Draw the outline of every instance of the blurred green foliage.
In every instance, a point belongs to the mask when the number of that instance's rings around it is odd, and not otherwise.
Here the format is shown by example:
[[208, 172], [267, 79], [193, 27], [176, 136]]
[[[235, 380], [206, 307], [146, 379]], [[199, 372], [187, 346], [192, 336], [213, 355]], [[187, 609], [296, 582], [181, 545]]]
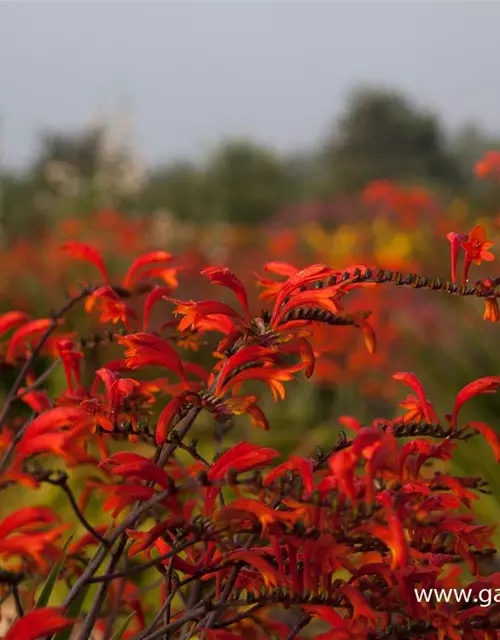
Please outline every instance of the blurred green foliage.
[[357, 190], [372, 179], [394, 179], [435, 188], [459, 196], [465, 195], [482, 204], [492, 200], [491, 189], [472, 181], [472, 166], [485, 150], [496, 145], [498, 141], [475, 126], [467, 125], [453, 135], [447, 131], [436, 114], [422, 108], [397, 91], [374, 88], [360, 88], [352, 93], [343, 111], [315, 147], [286, 154], [248, 140], [224, 140], [205, 161], [175, 160], [163, 166], [145, 167], [126, 141], [104, 127], [92, 127], [75, 133], [51, 132], [42, 136], [37, 156], [30, 165], [19, 171], [0, 170], [0, 209], [4, 240], [35, 235], [64, 215], [85, 215], [100, 207], [114, 207], [137, 216], [149, 216], [159, 210], [171, 212], [180, 219], [197, 223], [215, 222], [255, 224], [272, 220], [276, 213], [286, 205], [334, 197]]

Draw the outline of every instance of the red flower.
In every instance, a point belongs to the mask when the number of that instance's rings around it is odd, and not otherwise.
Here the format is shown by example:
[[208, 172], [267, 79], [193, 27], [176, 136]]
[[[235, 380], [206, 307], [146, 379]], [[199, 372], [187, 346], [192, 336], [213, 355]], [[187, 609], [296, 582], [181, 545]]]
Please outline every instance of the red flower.
[[424, 421], [428, 423], [437, 423], [439, 420], [435, 412], [431, 403], [426, 398], [422, 385], [416, 376], [412, 373], [400, 373], [393, 374], [393, 378], [402, 382], [413, 389], [416, 395], [409, 395], [404, 402], [398, 405], [407, 410], [407, 414], [403, 418], [403, 422], [419, 422]]
[[447, 238], [450, 242], [451, 273], [452, 277], [452, 282], [455, 283], [457, 282], [457, 269], [458, 257], [462, 249], [462, 242], [467, 241], [469, 235], [462, 233], [457, 233], [451, 232], [447, 234]]
[[132, 330], [132, 322], [138, 325], [138, 320], [135, 311], [121, 299], [114, 289], [109, 286], [103, 286], [95, 290], [85, 301], [85, 311], [90, 312], [97, 306], [101, 314], [100, 321], [103, 324], [110, 323], [114, 324], [123, 323], [129, 332]]
[[101, 255], [99, 251], [92, 247], [83, 243], [75, 241], [70, 241], [63, 244], [60, 248], [74, 258], [88, 262], [97, 267], [101, 274], [105, 283], [109, 283], [109, 277]]
[[500, 152], [492, 150], [486, 153], [481, 160], [476, 163], [475, 168], [476, 177], [482, 178], [489, 177], [500, 178]]
[[27, 322], [30, 318], [27, 314], [19, 311], [10, 311], [0, 316], [0, 336], [1, 336], [8, 331], [13, 328], [17, 326]]
[[[268, 465], [270, 461], [280, 455], [277, 451], [273, 449], [251, 444], [247, 442], [241, 442], [228, 450], [217, 459], [208, 472], [208, 480], [211, 482], [224, 479], [229, 471], [242, 472]], [[210, 487], [207, 491], [207, 499], [205, 503], [205, 509], [207, 513], [211, 512], [216, 497], [219, 491], [217, 487]]]
[[63, 608], [47, 607], [34, 610], [16, 621], [7, 633], [3, 640], [39, 640], [46, 637], [68, 628], [74, 625], [76, 621], [62, 616]]
[[69, 340], [61, 340], [56, 343], [56, 347], [59, 352], [65, 372], [68, 388], [70, 392], [74, 392], [73, 377], [76, 383], [77, 388], [81, 386], [80, 369], [80, 362], [83, 357], [83, 353], [76, 350], [76, 344]]
[[228, 268], [222, 267], [207, 267], [201, 271], [202, 275], [206, 275], [209, 277], [211, 284], [217, 284], [231, 289], [235, 294], [241, 304], [246, 321], [250, 323], [251, 317], [248, 305], [248, 300], [245, 288], [241, 281]]
[[467, 240], [461, 242], [461, 246], [465, 251], [463, 279], [462, 283], [464, 286], [467, 282], [468, 271], [473, 261], [476, 265], [480, 265], [482, 260], [487, 261], [493, 261], [495, 257], [489, 249], [493, 246], [493, 243], [485, 240], [485, 229], [480, 225], [476, 225], [469, 234]]
[[480, 225], [476, 225], [469, 234], [467, 240], [462, 241], [462, 247], [466, 253], [466, 260], [473, 262], [477, 265], [480, 265], [481, 260], [490, 261], [494, 260], [494, 255], [489, 250], [493, 245], [493, 243], [485, 240], [485, 229]]
[[180, 357], [172, 346], [166, 341], [156, 336], [146, 333], [136, 333], [125, 336], [118, 336], [117, 341], [128, 348], [125, 352], [126, 366], [130, 369], [137, 369], [144, 366], [158, 366], [167, 368], [178, 375], [187, 386], [188, 383], [185, 376], [183, 364]]
[[18, 357], [25, 357], [28, 348], [35, 346], [40, 337], [45, 333], [52, 324], [52, 320], [48, 319], [36, 319], [25, 324], [15, 331], [10, 340], [6, 356], [6, 362], [14, 363]]

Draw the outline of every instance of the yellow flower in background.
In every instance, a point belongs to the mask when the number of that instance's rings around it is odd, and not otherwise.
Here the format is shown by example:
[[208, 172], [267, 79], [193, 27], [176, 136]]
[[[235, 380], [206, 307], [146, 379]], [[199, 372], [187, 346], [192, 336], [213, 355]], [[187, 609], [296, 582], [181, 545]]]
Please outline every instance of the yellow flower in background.
[[382, 264], [397, 262], [401, 262], [408, 259], [412, 256], [414, 248], [412, 238], [409, 234], [403, 232], [399, 232], [385, 238], [383, 242], [377, 243], [374, 251], [377, 261]]
[[318, 224], [310, 224], [303, 228], [303, 236], [306, 244], [316, 252], [321, 260], [331, 264], [336, 263], [355, 254], [358, 241], [360, 234], [359, 229], [349, 225], [342, 225], [332, 232], [328, 232]]
[[333, 236], [330, 248], [331, 257], [344, 258], [350, 256], [355, 255], [356, 251], [356, 247], [360, 234], [359, 230], [352, 226], [346, 225], [341, 225], [336, 231]]
[[308, 246], [316, 252], [323, 258], [325, 252], [328, 252], [329, 245], [331, 241], [330, 235], [318, 223], [313, 223], [303, 226], [302, 232], [305, 243]]

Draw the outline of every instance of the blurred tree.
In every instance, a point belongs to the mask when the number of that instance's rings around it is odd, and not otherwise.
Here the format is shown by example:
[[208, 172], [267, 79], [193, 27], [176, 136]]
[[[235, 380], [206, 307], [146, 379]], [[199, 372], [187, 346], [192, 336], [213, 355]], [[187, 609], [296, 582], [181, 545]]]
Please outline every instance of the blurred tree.
[[4, 172], [1, 177], [2, 203], [2, 224], [7, 236], [38, 234], [54, 220], [68, 215], [85, 214], [104, 207], [115, 207], [124, 211], [137, 209], [138, 203], [137, 197], [143, 182], [143, 173], [140, 161], [128, 148], [120, 137], [119, 127], [121, 123], [117, 121], [113, 127], [100, 126], [90, 127], [73, 133], [61, 132], [50, 132], [43, 134], [38, 155], [28, 169], [22, 172]]
[[424, 111], [398, 92], [381, 89], [361, 88], [353, 93], [344, 112], [323, 149], [323, 179], [326, 183], [347, 190], [359, 189], [372, 179], [384, 179], [411, 180], [457, 185], [461, 179], [459, 167], [448, 147], [447, 140], [435, 115]]
[[170, 165], [155, 168], [150, 172], [143, 190], [143, 205], [146, 211], [168, 210], [180, 219], [199, 222], [212, 218], [214, 213], [208, 210], [210, 189], [205, 170], [187, 161], [178, 161]]
[[19, 172], [3, 171], [0, 176], [1, 228], [2, 240], [8, 241], [14, 237], [30, 235], [35, 235], [41, 232], [43, 228], [43, 220], [37, 215], [33, 208], [34, 186], [31, 180], [23, 173]]
[[289, 181], [286, 167], [277, 154], [266, 148], [244, 141], [235, 140], [226, 143], [217, 151], [209, 163], [207, 170], [211, 193], [212, 210], [218, 219], [228, 222], [250, 224], [268, 220], [289, 197], [288, 191]]
[[103, 128], [95, 126], [75, 133], [47, 132], [42, 135], [40, 143], [40, 152], [33, 166], [33, 175], [47, 184], [47, 166], [53, 163], [59, 163], [76, 168], [82, 178], [90, 179], [99, 171], [101, 153], [105, 132]]
[[167, 209], [179, 218], [198, 222], [215, 221], [249, 224], [262, 222], [270, 218], [281, 204], [290, 196], [287, 189], [291, 182], [287, 165], [274, 152], [246, 141], [229, 141], [218, 148], [205, 165], [198, 165], [188, 162], [180, 162], [153, 170], [150, 174], [144, 193], [144, 199], [150, 210]]

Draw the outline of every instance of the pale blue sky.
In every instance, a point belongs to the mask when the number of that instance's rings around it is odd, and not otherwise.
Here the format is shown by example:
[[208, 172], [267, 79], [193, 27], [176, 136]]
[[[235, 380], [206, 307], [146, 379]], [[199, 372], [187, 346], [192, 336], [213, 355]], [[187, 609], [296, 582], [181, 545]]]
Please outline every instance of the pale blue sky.
[[88, 122], [94, 115], [115, 113], [125, 107], [135, 118], [135, 146], [149, 162], [181, 156], [196, 156], [209, 150], [221, 136], [249, 136], [287, 150], [315, 143], [328, 123], [341, 108], [347, 91], [363, 81], [399, 87], [424, 104], [438, 110], [451, 128], [466, 120], [480, 121], [487, 129], [500, 132], [500, 98], [498, 36], [500, 3], [473, 3], [446, 2], [294, 3], [276, 2], [190, 3], [103, 3], [26, 3], [0, 2], [0, 137], [3, 163], [20, 164], [28, 160], [36, 147], [37, 133], [44, 127], [75, 128]]

